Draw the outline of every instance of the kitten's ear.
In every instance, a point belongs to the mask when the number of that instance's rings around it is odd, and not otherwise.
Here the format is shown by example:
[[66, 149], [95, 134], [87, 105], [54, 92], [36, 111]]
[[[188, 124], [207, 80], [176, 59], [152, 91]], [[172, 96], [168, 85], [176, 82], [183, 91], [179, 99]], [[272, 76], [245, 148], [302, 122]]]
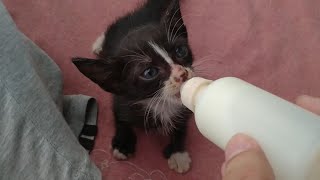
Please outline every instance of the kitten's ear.
[[113, 60], [97, 60], [85, 58], [81, 58], [77, 57], [76, 58], [72, 58], [72, 60], [73, 64], [77, 67], [80, 72], [88, 78], [97, 84], [102, 88], [107, 91], [115, 94], [119, 94], [121, 91], [120, 85], [121, 83], [119, 79], [120, 76], [119, 71], [115, 70], [117, 66], [117, 62]]
[[179, 0], [171, 0], [161, 20], [161, 23], [167, 27], [169, 33], [173, 33], [172, 36], [177, 32], [177, 34], [183, 33], [187, 33], [187, 31], [183, 21], [181, 13]]

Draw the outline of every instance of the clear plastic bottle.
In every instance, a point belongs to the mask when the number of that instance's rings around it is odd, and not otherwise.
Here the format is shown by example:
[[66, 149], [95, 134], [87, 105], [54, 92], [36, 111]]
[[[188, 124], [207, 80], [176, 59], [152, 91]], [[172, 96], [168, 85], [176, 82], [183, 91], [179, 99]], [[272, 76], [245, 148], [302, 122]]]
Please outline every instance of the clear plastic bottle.
[[270, 93], [239, 79], [231, 77], [222, 78], [215, 81], [212, 81], [197, 77], [187, 81], [181, 88], [181, 98], [184, 105], [194, 112], [197, 127], [204, 136], [224, 150], [231, 137], [238, 133], [244, 133], [256, 139], [264, 151], [274, 171], [277, 180], [320, 180], [320, 117]]

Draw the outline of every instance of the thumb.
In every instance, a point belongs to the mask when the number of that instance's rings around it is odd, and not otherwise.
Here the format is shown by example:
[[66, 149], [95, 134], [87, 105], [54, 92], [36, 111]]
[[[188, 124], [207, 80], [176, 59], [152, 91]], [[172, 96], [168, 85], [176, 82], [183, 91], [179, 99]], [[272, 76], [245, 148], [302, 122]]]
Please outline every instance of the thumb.
[[275, 180], [274, 175], [271, 167], [264, 153], [256, 141], [249, 137], [243, 134], [238, 134], [233, 137], [228, 144], [225, 153], [226, 157], [226, 161], [223, 166], [222, 169], [223, 180], [258, 180], [256, 179], [263, 180]]

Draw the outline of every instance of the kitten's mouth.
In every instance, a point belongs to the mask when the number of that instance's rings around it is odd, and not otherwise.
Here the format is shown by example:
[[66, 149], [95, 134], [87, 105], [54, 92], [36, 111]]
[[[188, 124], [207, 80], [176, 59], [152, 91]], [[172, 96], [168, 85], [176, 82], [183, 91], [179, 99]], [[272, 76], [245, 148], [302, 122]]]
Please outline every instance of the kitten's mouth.
[[171, 94], [171, 97], [174, 98], [180, 99], [181, 97], [180, 93], [180, 89], [183, 83], [184, 83], [190, 79], [194, 76], [194, 72], [189, 68], [183, 68], [180, 66], [179, 68], [178, 66], [178, 71], [171, 75], [170, 80], [165, 83], [165, 86], [168, 88], [165, 88], [168, 93]]
[[185, 82], [194, 77], [194, 73], [191, 69], [187, 68], [186, 70], [185, 68], [185, 73], [182, 77], [182, 81], [179, 82], [179, 85], [177, 91], [178, 91], [175, 96], [180, 99], [181, 98], [180, 89]]

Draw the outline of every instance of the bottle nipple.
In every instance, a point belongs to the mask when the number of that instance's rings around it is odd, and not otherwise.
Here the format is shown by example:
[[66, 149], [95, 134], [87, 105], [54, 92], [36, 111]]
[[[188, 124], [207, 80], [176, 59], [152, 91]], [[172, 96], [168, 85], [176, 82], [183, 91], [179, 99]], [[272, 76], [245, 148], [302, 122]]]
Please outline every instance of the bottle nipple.
[[196, 96], [200, 89], [210, 84], [213, 81], [198, 77], [194, 77], [184, 83], [181, 87], [180, 91], [182, 103], [189, 109], [194, 112], [195, 108], [195, 102]]

